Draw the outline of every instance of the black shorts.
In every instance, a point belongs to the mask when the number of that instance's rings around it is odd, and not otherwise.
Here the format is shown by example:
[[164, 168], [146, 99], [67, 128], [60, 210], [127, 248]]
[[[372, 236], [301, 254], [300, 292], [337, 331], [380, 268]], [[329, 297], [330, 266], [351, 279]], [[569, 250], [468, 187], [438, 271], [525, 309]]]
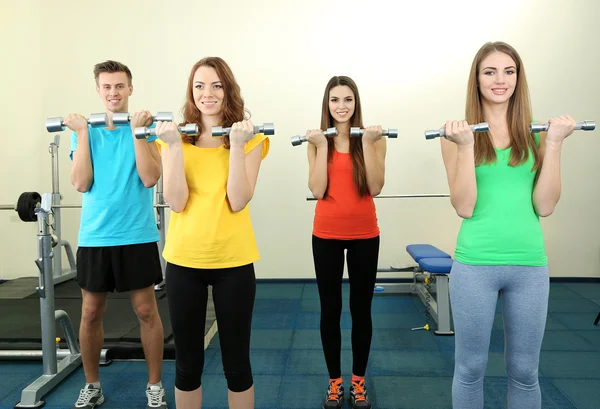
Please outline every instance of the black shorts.
[[103, 247], [79, 247], [77, 251], [77, 281], [80, 287], [86, 291], [99, 293], [108, 292], [126, 292], [145, 288], [160, 283], [163, 279], [158, 246], [156, 242], [149, 243]]

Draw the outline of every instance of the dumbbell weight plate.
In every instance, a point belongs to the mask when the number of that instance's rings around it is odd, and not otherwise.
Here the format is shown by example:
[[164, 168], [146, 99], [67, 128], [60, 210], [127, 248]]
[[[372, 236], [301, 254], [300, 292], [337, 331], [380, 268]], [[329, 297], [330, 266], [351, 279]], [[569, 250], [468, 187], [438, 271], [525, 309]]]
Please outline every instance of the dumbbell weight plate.
[[47, 131], [51, 133], [64, 131], [64, 127], [62, 123], [64, 119], [63, 117], [54, 117], [52, 118], [48, 118], [46, 121], [46, 127]]
[[40, 203], [42, 199], [40, 194], [36, 192], [23, 192], [19, 197], [17, 204], [17, 209], [16, 209], [20, 219], [25, 222], [33, 222], [37, 221], [37, 217], [35, 213], [36, 206]]
[[264, 123], [263, 126], [263, 133], [264, 135], [269, 136], [274, 135], [275, 131], [274, 123]]
[[88, 120], [89, 125], [93, 128], [101, 127], [105, 126], [108, 122], [108, 117], [106, 113], [99, 113], [95, 114], [91, 114]]

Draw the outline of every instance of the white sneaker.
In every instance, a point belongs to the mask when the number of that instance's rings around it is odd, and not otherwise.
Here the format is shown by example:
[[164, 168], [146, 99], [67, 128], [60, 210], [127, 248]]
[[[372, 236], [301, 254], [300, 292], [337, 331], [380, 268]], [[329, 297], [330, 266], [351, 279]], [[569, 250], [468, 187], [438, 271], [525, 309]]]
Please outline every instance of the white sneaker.
[[147, 400], [147, 405], [146, 409], [155, 409], [153, 408], [167, 409], [166, 394], [164, 387], [154, 386], [150, 386], [152, 387], [147, 388], [146, 392]]
[[102, 388], [97, 389], [92, 386], [94, 385], [88, 384], [85, 388], [81, 389], [79, 396], [75, 404], [71, 409], [91, 409], [102, 404], [104, 401], [104, 397], [102, 392]]

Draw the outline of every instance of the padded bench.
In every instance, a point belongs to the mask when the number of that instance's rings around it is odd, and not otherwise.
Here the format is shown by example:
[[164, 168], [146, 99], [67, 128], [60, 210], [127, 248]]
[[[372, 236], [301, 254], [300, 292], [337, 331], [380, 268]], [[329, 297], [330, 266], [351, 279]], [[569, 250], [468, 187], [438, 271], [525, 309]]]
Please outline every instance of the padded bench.
[[436, 295], [435, 300], [427, 296], [427, 289], [422, 285], [417, 286], [417, 293], [424, 304], [430, 303], [430, 312], [439, 327], [435, 330], [436, 335], [454, 335], [450, 325], [449, 277], [453, 263], [452, 257], [447, 253], [429, 244], [412, 244], [407, 246], [406, 249], [409, 254], [418, 265], [415, 269], [415, 274], [425, 272], [435, 276], [436, 288]]
[[453, 261], [449, 254], [429, 244], [411, 244], [406, 247], [406, 249], [409, 254], [422, 270], [436, 275], [443, 274], [450, 274]]

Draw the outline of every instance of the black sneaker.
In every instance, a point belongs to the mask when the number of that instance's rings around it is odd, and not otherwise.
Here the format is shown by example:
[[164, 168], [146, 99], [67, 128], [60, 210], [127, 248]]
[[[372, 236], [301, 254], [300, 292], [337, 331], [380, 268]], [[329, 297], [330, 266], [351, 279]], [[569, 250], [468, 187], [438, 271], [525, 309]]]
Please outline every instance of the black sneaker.
[[147, 404], [146, 409], [153, 409], [158, 408], [163, 409], [167, 409], [166, 396], [165, 388], [156, 386], [152, 386], [146, 389]]
[[351, 404], [354, 409], [371, 409], [371, 405], [368, 399], [364, 380], [358, 381], [351, 381], [350, 398]]
[[88, 384], [85, 388], [81, 389], [79, 396], [75, 404], [71, 409], [91, 409], [96, 407], [100, 405], [104, 402], [104, 398], [101, 387], [97, 389], [92, 386], [94, 385]]
[[341, 380], [336, 380], [334, 381], [330, 381], [327, 393], [325, 400], [323, 404], [323, 409], [340, 409], [342, 408], [344, 392], [344, 388]]

